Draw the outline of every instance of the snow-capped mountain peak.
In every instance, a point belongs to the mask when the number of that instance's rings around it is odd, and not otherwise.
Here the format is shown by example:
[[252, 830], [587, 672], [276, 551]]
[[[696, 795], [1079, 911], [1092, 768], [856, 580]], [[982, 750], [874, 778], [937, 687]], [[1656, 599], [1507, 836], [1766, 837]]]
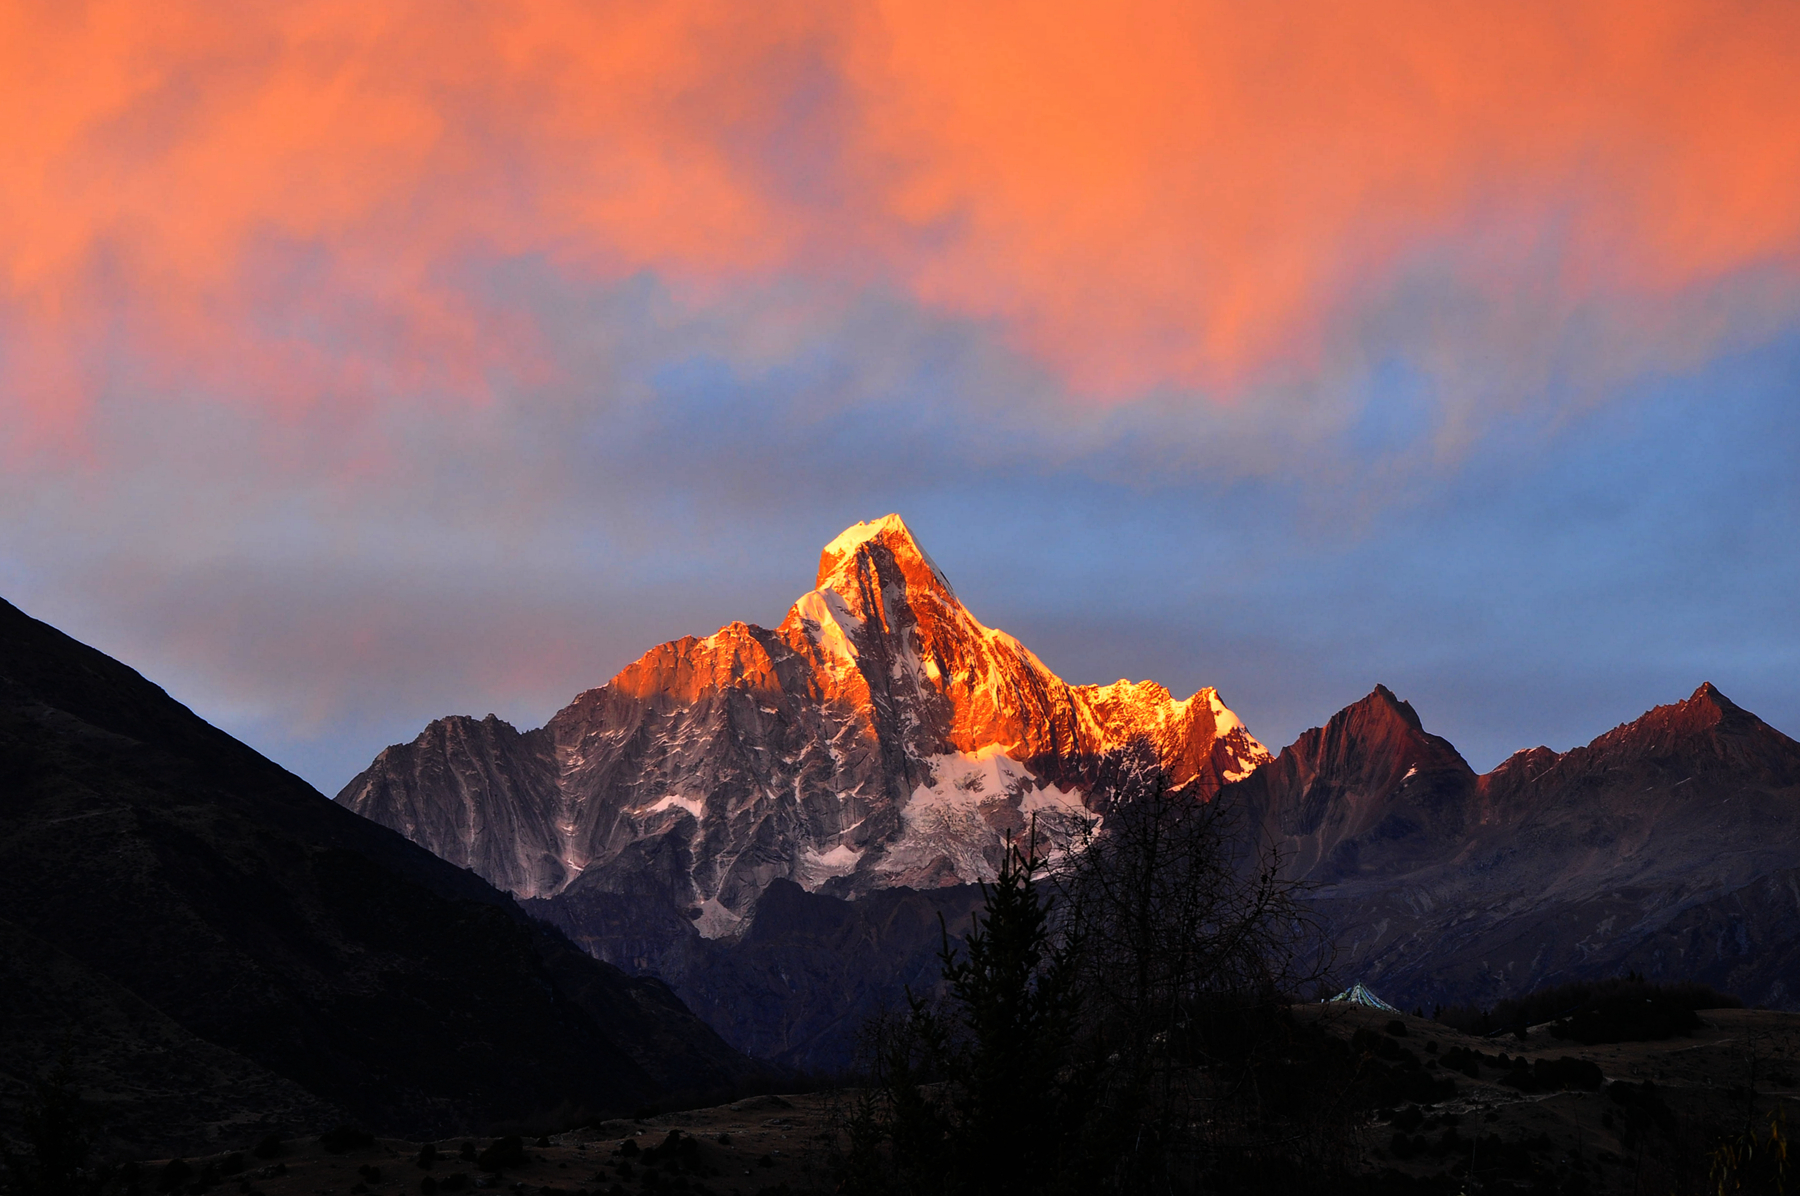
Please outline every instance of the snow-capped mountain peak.
[[620, 893], [657, 892], [694, 913], [703, 934], [729, 933], [772, 879], [845, 895], [896, 885], [930, 887], [991, 877], [1009, 833], [1067, 825], [1103, 808], [1121, 771], [1151, 763], [1201, 800], [1270, 759], [1210, 687], [1180, 701], [1153, 681], [1070, 687], [1015, 638], [976, 619], [898, 515], [851, 526], [823, 548], [816, 581], [773, 630], [736, 622], [703, 639], [685, 638], [654, 648], [600, 689], [587, 691], [536, 732], [442, 719], [411, 745], [389, 748], [338, 799], [527, 898], [579, 888]]
[[821, 552], [815, 590], [834, 590], [848, 598], [858, 591], [871, 572], [879, 573], [880, 551], [893, 563], [901, 581], [917, 589], [938, 591], [949, 600], [955, 601], [954, 591], [945, 575], [919, 544], [899, 514], [889, 514], [876, 520], [852, 525], [826, 545]]

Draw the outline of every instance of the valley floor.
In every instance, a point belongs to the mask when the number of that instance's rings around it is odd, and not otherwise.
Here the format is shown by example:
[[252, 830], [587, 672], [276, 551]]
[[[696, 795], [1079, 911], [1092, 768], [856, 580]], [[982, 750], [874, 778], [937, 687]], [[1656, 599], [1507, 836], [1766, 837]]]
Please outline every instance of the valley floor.
[[[1476, 1038], [1423, 1019], [1344, 1005], [1295, 1007], [1296, 1017], [1374, 1046], [1371, 1055], [1395, 1062], [1408, 1052], [1429, 1075], [1455, 1080], [1455, 1094], [1434, 1104], [1383, 1109], [1363, 1132], [1365, 1176], [1378, 1188], [1454, 1192], [1697, 1192], [1707, 1189], [1708, 1153], [1722, 1134], [1767, 1129], [1777, 1109], [1800, 1115], [1800, 1014], [1747, 1010], [1704, 1010], [1698, 1034], [1661, 1042], [1590, 1046], [1554, 1039], [1543, 1026], [1526, 1035]], [[496, 1139], [439, 1142], [440, 1157], [428, 1171], [417, 1166], [420, 1143], [385, 1139], [347, 1153], [329, 1154], [312, 1138], [287, 1142], [274, 1160], [245, 1155], [210, 1190], [274, 1196], [471, 1196], [586, 1196], [646, 1192], [760, 1196], [830, 1192], [840, 1126], [855, 1093], [755, 1097], [712, 1108], [610, 1122], [524, 1142], [524, 1159], [493, 1173], [462, 1154], [486, 1151]], [[1534, 1091], [1519, 1078], [1540, 1059], [1554, 1062], [1566, 1057], [1595, 1064], [1604, 1080], [1598, 1090]], [[144, 1189], [156, 1191], [164, 1161], [143, 1165]], [[222, 1158], [189, 1160], [197, 1175]]]
[[[439, 1157], [428, 1170], [417, 1166], [421, 1143], [386, 1138], [342, 1153], [328, 1152], [313, 1138], [284, 1142], [280, 1155], [268, 1160], [242, 1154], [243, 1171], [220, 1178], [213, 1196], [250, 1192], [273, 1196], [419, 1196], [428, 1189], [442, 1196], [470, 1196], [487, 1191], [499, 1196], [602, 1196], [615, 1192], [715, 1193], [719, 1196], [797, 1196], [833, 1190], [829, 1167], [840, 1095], [757, 1096], [722, 1106], [630, 1120], [615, 1120], [543, 1138], [524, 1138], [524, 1160], [492, 1173], [459, 1153], [465, 1139], [437, 1142]], [[147, 1189], [155, 1190], [166, 1160], [143, 1164]], [[230, 1156], [186, 1160], [197, 1173]], [[467, 1153], [480, 1154], [498, 1140], [476, 1137]]]

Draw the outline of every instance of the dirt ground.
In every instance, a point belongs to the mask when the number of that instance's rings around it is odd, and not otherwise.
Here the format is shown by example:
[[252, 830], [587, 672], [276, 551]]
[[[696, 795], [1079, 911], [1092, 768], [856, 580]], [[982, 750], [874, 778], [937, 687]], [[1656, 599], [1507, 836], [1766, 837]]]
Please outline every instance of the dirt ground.
[[[1706, 1149], [1722, 1128], [1767, 1127], [1771, 1112], [1800, 1098], [1800, 1015], [1746, 1010], [1703, 1011], [1699, 1033], [1664, 1041], [1587, 1047], [1553, 1038], [1540, 1026], [1526, 1036], [1472, 1037], [1420, 1018], [1343, 1005], [1298, 1007], [1295, 1014], [1348, 1038], [1361, 1029], [1389, 1044], [1380, 1049], [1390, 1062], [1409, 1051], [1428, 1074], [1455, 1080], [1455, 1095], [1434, 1104], [1381, 1110], [1364, 1131], [1364, 1163], [1371, 1173], [1442, 1179], [1445, 1192], [1583, 1191], [1593, 1194], [1699, 1191], [1706, 1178]], [[418, 1166], [421, 1143], [386, 1139], [331, 1154], [314, 1138], [287, 1141], [273, 1158], [258, 1158], [254, 1151], [186, 1161], [197, 1181], [209, 1166], [216, 1196], [559, 1196], [611, 1196], [622, 1193], [693, 1193], [697, 1196], [801, 1196], [832, 1191], [831, 1156], [850, 1094], [758, 1096], [724, 1106], [600, 1124], [521, 1143], [524, 1155], [495, 1171], [476, 1162], [498, 1139], [454, 1139], [434, 1144], [439, 1156], [428, 1169]], [[1521, 1091], [1515, 1060], [1585, 1059], [1599, 1068], [1603, 1085], [1598, 1090]], [[166, 1161], [143, 1164], [142, 1191], [156, 1194]]]

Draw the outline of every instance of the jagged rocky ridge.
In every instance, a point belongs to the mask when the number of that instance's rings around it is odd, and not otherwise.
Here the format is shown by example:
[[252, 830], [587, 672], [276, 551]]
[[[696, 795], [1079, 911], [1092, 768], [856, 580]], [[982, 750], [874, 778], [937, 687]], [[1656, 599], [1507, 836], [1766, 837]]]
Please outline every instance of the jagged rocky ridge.
[[1088, 814], [1092, 798], [1118, 770], [1151, 762], [1203, 797], [1270, 758], [1211, 688], [1179, 701], [1153, 682], [1070, 687], [1014, 638], [976, 621], [897, 515], [852, 527], [824, 548], [814, 586], [774, 629], [736, 622], [703, 639], [685, 638], [655, 648], [600, 688], [584, 693], [539, 729], [522, 733], [497, 718], [445, 717], [411, 743], [389, 748], [339, 794], [338, 801], [526, 899], [602, 893], [654, 897], [687, 912], [705, 937], [730, 936], [773, 881], [788, 880], [809, 891], [848, 897], [888, 888], [932, 889], [991, 877], [1007, 834], [1021, 833], [1032, 819], [1051, 838]]
[[1518, 753], [1479, 777], [1447, 741], [1426, 732], [1413, 708], [1382, 687], [1285, 748], [1274, 761], [1217, 795], [1283, 855], [1285, 873], [1315, 885], [1311, 898], [1338, 931], [1340, 970], [1406, 1007], [1492, 1001], [1560, 981], [1638, 971], [1654, 978], [1701, 980], [1760, 1005], [1800, 1007], [1800, 745], [1705, 684], [1684, 702], [1659, 707], [1581, 747], [1560, 754], [1541, 747]]

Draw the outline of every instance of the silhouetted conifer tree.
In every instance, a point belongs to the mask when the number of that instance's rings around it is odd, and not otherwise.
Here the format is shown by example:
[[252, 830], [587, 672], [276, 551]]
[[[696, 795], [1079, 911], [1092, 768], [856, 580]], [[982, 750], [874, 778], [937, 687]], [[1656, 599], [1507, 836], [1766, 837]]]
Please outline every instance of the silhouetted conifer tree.
[[1079, 1187], [1083, 1160], [1078, 1144], [1092, 1090], [1090, 1069], [1079, 1065], [1075, 1050], [1079, 1008], [1071, 942], [1051, 940], [1049, 899], [1032, 881], [1045, 862], [1010, 842], [996, 879], [983, 887], [985, 907], [975, 916], [963, 952], [952, 947], [946, 927], [941, 927], [944, 1000], [935, 1005], [915, 996], [904, 1018], [879, 1024], [874, 1031], [875, 1092], [853, 1120], [855, 1188], [923, 1193], [1054, 1193]]
[[911, 998], [909, 1010], [870, 1027], [871, 1086], [852, 1118], [844, 1190], [865, 1193], [1021, 1193], [1263, 1190], [1270, 1182], [1309, 1192], [1345, 1174], [1358, 1111], [1347, 1095], [1360, 1080], [1356, 1058], [1346, 1043], [1295, 1023], [1286, 1010], [1294, 990], [1320, 970], [1323, 940], [1274, 861], [1237, 838], [1224, 811], [1169, 788], [1159, 773], [1147, 770], [1101, 811], [1100, 826], [1078, 836], [1050, 875], [1034, 848], [1010, 848], [960, 953], [943, 936], [941, 1001]]

